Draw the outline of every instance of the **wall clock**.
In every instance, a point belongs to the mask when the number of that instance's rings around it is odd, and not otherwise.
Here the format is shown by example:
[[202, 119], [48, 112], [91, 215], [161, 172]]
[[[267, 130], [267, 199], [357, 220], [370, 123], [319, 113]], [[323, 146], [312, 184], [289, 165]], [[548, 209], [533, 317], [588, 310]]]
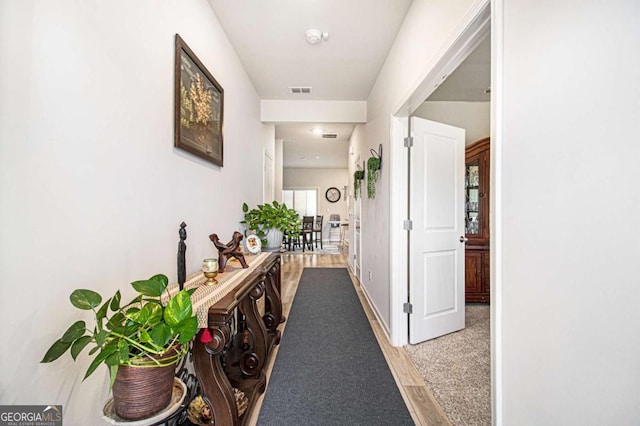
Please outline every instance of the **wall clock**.
[[331, 188], [328, 188], [325, 194], [326, 198], [329, 202], [335, 203], [335, 202], [339, 201], [340, 197], [341, 197], [341, 193], [339, 189], [334, 187], [329, 187]]

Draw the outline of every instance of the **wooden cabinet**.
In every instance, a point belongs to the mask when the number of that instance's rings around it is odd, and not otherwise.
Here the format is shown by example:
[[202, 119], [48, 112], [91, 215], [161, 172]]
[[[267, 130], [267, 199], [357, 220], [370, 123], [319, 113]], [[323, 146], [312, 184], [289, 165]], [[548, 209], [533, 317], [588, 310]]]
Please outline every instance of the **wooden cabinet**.
[[466, 194], [465, 207], [465, 233], [467, 240], [465, 250], [465, 302], [490, 302], [490, 273], [489, 266], [490, 262], [489, 237], [489, 199], [490, 189], [489, 185], [490, 155], [490, 139], [486, 138], [476, 142], [466, 148], [466, 166], [465, 189]]

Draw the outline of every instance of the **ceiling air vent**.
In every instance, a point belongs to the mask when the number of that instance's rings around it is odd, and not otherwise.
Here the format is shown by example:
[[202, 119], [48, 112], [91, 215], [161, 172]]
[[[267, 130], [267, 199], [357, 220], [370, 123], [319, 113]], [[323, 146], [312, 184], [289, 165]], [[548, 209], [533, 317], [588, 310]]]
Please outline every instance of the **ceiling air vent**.
[[335, 133], [323, 133], [322, 136], [322, 138], [331, 139], [335, 139], [337, 138], [337, 134]]
[[310, 94], [311, 92], [311, 87], [289, 87], [290, 92], [293, 94]]

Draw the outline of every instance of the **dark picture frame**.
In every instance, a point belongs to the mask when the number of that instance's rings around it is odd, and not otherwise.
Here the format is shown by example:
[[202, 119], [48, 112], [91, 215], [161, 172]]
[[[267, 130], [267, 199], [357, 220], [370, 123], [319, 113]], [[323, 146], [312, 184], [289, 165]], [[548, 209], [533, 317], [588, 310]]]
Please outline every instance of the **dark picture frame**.
[[219, 166], [223, 167], [223, 134], [224, 90], [180, 36], [176, 33], [175, 40], [175, 109], [174, 146], [187, 151]]

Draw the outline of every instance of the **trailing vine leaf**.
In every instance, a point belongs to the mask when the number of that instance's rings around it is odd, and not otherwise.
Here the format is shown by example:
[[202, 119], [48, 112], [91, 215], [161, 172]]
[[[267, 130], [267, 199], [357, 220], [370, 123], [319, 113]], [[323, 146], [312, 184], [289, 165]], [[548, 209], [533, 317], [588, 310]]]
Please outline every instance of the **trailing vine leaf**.
[[154, 297], [160, 297], [166, 287], [168, 282], [168, 278], [163, 275], [157, 275], [147, 280], [136, 281], [131, 284], [135, 290], [145, 296]]
[[119, 290], [115, 293], [115, 294], [111, 300], [110, 309], [115, 312], [116, 311], [120, 308], [121, 294]]
[[106, 318], [108, 308], [111, 301], [111, 299], [108, 299], [101, 307], [96, 314], [97, 324], [100, 329], [102, 326], [102, 319]]
[[76, 322], [69, 327], [60, 340], [66, 343], [71, 343], [73, 342], [85, 334], [86, 329], [86, 325], [84, 321], [81, 320]]
[[83, 310], [91, 310], [100, 305], [102, 301], [102, 297], [97, 293], [91, 290], [83, 289], [78, 289], [73, 291], [70, 297], [71, 304], [77, 308]]
[[190, 317], [185, 319], [181, 323], [176, 326], [175, 331], [179, 333], [179, 342], [182, 344], [186, 344], [191, 340], [191, 336], [198, 331], [198, 324], [197, 317], [193, 316], [195, 317]]
[[[125, 362], [127, 362], [129, 357], [130, 347], [128, 343], [123, 340], [118, 343], [118, 364]], [[107, 365], [111, 365], [108, 362]]]
[[192, 316], [192, 307], [189, 295], [186, 291], [181, 291], [170, 299], [165, 309], [164, 315], [164, 319], [167, 325], [172, 328], [188, 317]]
[[71, 345], [71, 342], [64, 342], [60, 339], [55, 342], [48, 350], [41, 361], [41, 363], [48, 363], [58, 359], [61, 355], [67, 351]]
[[79, 354], [87, 345], [89, 343], [93, 340], [91, 336], [83, 336], [73, 342], [70, 353], [73, 359], [76, 360], [76, 359]]
[[83, 379], [83, 380], [89, 377], [97, 368], [100, 364], [117, 351], [117, 347], [114, 343], [110, 345], [107, 345], [103, 347], [99, 354], [94, 359], [87, 370]]
[[155, 345], [163, 346], [168, 343], [172, 335], [171, 330], [165, 323], [162, 323], [152, 329], [150, 333], [150, 336]]
[[118, 369], [119, 366], [117, 365], [112, 365], [114, 366], [109, 366], [110, 370], [110, 382], [109, 387], [110, 391], [113, 387], [113, 383], [114, 384]]

